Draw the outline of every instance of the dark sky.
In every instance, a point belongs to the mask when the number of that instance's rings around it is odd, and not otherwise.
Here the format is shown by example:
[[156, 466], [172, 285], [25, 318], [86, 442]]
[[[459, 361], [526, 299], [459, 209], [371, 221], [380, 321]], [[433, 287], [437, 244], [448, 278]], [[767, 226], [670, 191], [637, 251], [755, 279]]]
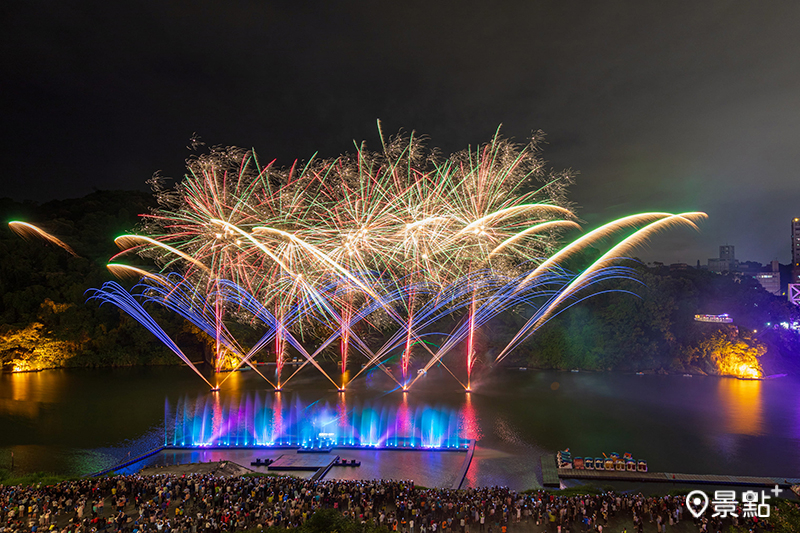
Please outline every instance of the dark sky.
[[386, 133], [416, 129], [446, 153], [487, 141], [501, 122], [506, 135], [522, 141], [539, 128], [548, 134], [544, 155], [553, 169], [573, 168], [581, 173], [571, 193], [589, 227], [637, 211], [705, 210], [710, 216], [699, 235], [682, 229], [654, 240], [644, 259], [689, 262], [716, 256], [719, 244], [734, 244], [738, 259], [789, 262], [790, 219], [800, 213], [800, 1], [600, 2], [579, 1], [383, 2], [152, 1], [98, 2], [11, 0], [2, 5], [2, 188], [0, 196], [40, 200], [82, 196], [96, 189], [145, 189], [145, 181], [158, 169], [171, 176], [181, 176], [189, 139], [195, 131], [205, 143], [254, 147], [262, 158], [288, 165], [318, 152], [325, 157], [351, 151], [353, 139], [378, 145], [376, 119], [381, 118]]

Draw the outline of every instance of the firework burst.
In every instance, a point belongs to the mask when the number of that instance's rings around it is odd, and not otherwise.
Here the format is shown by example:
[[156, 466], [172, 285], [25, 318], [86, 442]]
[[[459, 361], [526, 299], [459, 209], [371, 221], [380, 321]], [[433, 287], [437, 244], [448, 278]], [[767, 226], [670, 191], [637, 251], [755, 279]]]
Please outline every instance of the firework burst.
[[[381, 149], [374, 152], [359, 144], [354, 154], [328, 159], [316, 158], [284, 168], [261, 164], [253, 151], [234, 148], [216, 149], [188, 160], [185, 179], [170, 189], [157, 179], [155, 188], [160, 206], [147, 216], [139, 234], [116, 239], [125, 254], [132, 251], [152, 259], [162, 272], [180, 272], [182, 283], [193, 286], [192, 299], [202, 312], [174, 309], [188, 318], [202, 315], [207, 333], [215, 338], [218, 353], [234, 353], [239, 365], [248, 364], [259, 350], [273, 344], [277, 366], [277, 389], [281, 389], [283, 364], [289, 347], [324, 373], [316, 360], [324, 350], [338, 342], [341, 376], [338, 387], [343, 390], [350, 354], [365, 358], [365, 369], [377, 364], [405, 390], [411, 385], [412, 353], [421, 351], [427, 356], [423, 371], [463, 344], [467, 371], [465, 388], [469, 390], [472, 369], [476, 360], [475, 331], [490, 319], [518, 304], [534, 307], [533, 317], [513, 338], [496, 359], [502, 359], [557, 312], [583, 296], [595, 283], [621, 275], [614, 261], [658, 231], [680, 225], [693, 227], [703, 213], [646, 213], [617, 220], [562, 245], [564, 234], [580, 228], [565, 193], [572, 180], [570, 173], [547, 173], [539, 156], [538, 136], [524, 146], [500, 137], [499, 129], [490, 142], [443, 158], [414, 134], [381, 140]], [[630, 231], [582, 274], [570, 275], [558, 267], [566, 258], [626, 231]], [[228, 317], [245, 318], [263, 324], [267, 332], [251, 350], [240, 348], [224, 326]], [[445, 319], [458, 324], [437, 349], [422, 341], [425, 332]], [[381, 346], [371, 348], [364, 338], [376, 330], [392, 332]], [[143, 290], [142, 294], [170, 306], [171, 292]], [[399, 380], [383, 365], [399, 352], [401, 373]], [[316, 350], [307, 350], [297, 336], [320, 339]], [[163, 286], [162, 277], [143, 274], [143, 285]], [[115, 256], [111, 271], [128, 274], [137, 272], [120, 264]]]

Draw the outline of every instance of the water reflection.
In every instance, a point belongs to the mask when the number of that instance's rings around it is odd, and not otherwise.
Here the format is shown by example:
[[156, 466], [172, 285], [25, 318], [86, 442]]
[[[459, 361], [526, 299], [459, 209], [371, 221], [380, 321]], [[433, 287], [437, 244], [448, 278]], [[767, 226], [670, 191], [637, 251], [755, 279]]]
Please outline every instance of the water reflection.
[[0, 373], [0, 414], [10, 415], [33, 419], [39, 417], [42, 404], [57, 402], [62, 393], [61, 389], [64, 387], [64, 380], [55, 375], [50, 375], [44, 372], [32, 372], [28, 373]]
[[[520, 490], [534, 487], [539, 453], [569, 446], [586, 453], [624, 449], [649, 460], [656, 470], [683, 472], [787, 476], [800, 471], [800, 383], [795, 376], [758, 382], [731, 379], [577, 373], [493, 371], [467, 396], [445, 371], [432, 368], [407, 396], [394, 389], [396, 385], [379, 371], [351, 385], [343, 395], [314, 375], [298, 375], [283, 393], [265, 393], [263, 382], [255, 372], [242, 372], [230, 378], [222, 394], [213, 394], [191, 373], [180, 367], [44, 371], [32, 374], [0, 374], [0, 466], [7, 464], [11, 451], [18, 449], [19, 469], [45, 470], [76, 475], [99, 470], [98, 457], [134, 455], [164, 441], [165, 396], [174, 411], [180, 399], [200, 397], [209, 403], [206, 436], [213, 427], [221, 427], [233, 401], [246, 412], [266, 414], [266, 397], [271, 401], [271, 424], [266, 434], [291, 432], [291, 413], [298, 405], [329, 404], [332, 419], [346, 419], [345, 427], [361, 432], [362, 427], [352, 412], [369, 408], [375, 419], [386, 419], [391, 428], [405, 428], [419, 408], [429, 405], [449, 410], [460, 438], [479, 438], [479, 451], [468, 474], [469, 485], [509, 484]], [[242, 433], [252, 434], [254, 427], [265, 427], [247, 423]], [[247, 395], [260, 390], [260, 403], [254, 396], [248, 406]], [[153, 431], [153, 438], [140, 445], [141, 437]], [[554, 393], [549, 387], [554, 381], [562, 386]], [[14, 447], [31, 445], [29, 453]]]
[[41, 404], [37, 402], [0, 398], [0, 414], [7, 415], [17, 416], [32, 419], [39, 417]]
[[757, 380], [721, 379], [718, 382], [718, 391], [724, 419], [725, 429], [728, 433], [748, 435], [764, 435], [764, 419], [762, 409], [762, 382]]
[[475, 408], [472, 401], [472, 393], [467, 393], [465, 396], [465, 401], [461, 410], [461, 436], [465, 439], [480, 440], [482, 436], [479, 419]]
[[[478, 416], [472, 400], [472, 393], [467, 393], [464, 404], [461, 410], [461, 434], [463, 438], [476, 440], [480, 440], [482, 436]], [[473, 460], [466, 474], [466, 487], [480, 487], [479, 474], [480, 464], [478, 460]]]

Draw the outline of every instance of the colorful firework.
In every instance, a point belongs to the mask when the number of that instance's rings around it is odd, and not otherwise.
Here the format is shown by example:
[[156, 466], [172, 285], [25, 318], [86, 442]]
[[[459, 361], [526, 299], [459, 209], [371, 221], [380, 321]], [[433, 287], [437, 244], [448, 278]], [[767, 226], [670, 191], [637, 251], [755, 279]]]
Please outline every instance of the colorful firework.
[[[476, 359], [475, 331], [492, 318], [520, 303], [535, 308], [532, 317], [495, 359], [499, 361], [555, 314], [581, 298], [600, 281], [630, 274], [612, 263], [657, 231], [680, 225], [692, 227], [704, 213], [644, 213], [615, 221], [559, 247], [565, 233], [580, 228], [565, 196], [571, 175], [545, 173], [536, 142], [520, 146], [500, 137], [498, 131], [489, 143], [443, 158], [414, 135], [382, 141], [380, 152], [358, 145], [354, 154], [331, 159], [314, 158], [286, 169], [260, 164], [254, 152], [235, 148], [217, 149], [189, 160], [186, 178], [170, 190], [158, 182], [156, 189], [160, 207], [147, 216], [140, 235], [127, 235], [116, 239], [121, 248], [152, 258], [163, 272], [180, 272], [180, 282], [144, 274], [142, 297], [172, 307], [176, 287], [192, 286], [192, 296], [173, 309], [188, 319], [202, 315], [203, 330], [215, 339], [218, 371], [225, 354], [234, 354], [237, 366], [249, 363], [258, 351], [274, 344], [277, 390], [298, 371], [282, 380], [283, 366], [289, 347], [302, 355], [304, 365], [313, 364], [341, 390], [345, 390], [349, 357], [355, 354], [365, 358], [365, 368], [379, 366], [406, 391], [416, 381], [411, 372], [413, 353], [422, 351], [427, 362], [418, 366], [424, 372], [458, 346], [464, 346], [467, 391]], [[249, 350], [242, 349], [229, 334], [224, 321], [241, 316], [263, 323], [267, 333]], [[616, 237], [616, 241], [598, 261], [576, 276], [564, 272], [559, 265], [572, 255]], [[322, 351], [338, 342], [341, 377], [338, 383], [317, 364]], [[436, 347], [422, 341], [432, 327], [447, 320], [458, 325]], [[373, 331], [392, 332], [381, 346], [373, 349], [364, 339]], [[401, 377], [396, 378], [384, 365], [399, 352]], [[298, 337], [319, 339], [318, 348], [309, 352]], [[125, 272], [119, 263], [114, 263], [113, 272]], [[157, 289], [172, 283], [170, 291]]]

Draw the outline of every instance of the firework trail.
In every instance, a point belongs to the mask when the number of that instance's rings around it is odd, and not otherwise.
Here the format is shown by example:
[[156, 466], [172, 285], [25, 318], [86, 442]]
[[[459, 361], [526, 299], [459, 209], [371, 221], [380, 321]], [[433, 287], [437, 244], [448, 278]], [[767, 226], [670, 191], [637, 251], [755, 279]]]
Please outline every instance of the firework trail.
[[107, 282], [99, 289], [89, 289], [89, 300], [97, 300], [100, 304], [109, 303], [121, 309], [147, 329], [171, 350], [199, 376], [211, 389], [215, 388], [202, 374], [192, 362], [180, 349], [171, 338], [144, 309], [138, 301], [127, 291], [115, 282]]
[[128, 280], [139, 280], [145, 278], [150, 279], [158, 283], [161, 281], [161, 277], [146, 270], [128, 265], [115, 263], [107, 263], [107, 269], [119, 279]]
[[47, 242], [55, 245], [63, 249], [75, 257], [79, 257], [70, 246], [59, 239], [40, 228], [30, 223], [19, 221], [12, 221], [7, 224], [13, 232], [26, 239], [36, 238], [41, 239]]
[[[547, 305], [531, 318], [500, 353], [497, 357], [497, 361], [503, 359], [515, 345], [529, 337], [549, 318], [562, 302], [571, 297], [578, 291], [591, 283], [596, 273], [602, 269], [604, 264], [624, 256], [630, 250], [645, 243], [654, 233], [672, 227], [683, 225], [698, 230], [693, 219], [699, 220], [708, 216], [704, 213], [693, 212], [676, 215], [664, 213], [649, 213], [625, 218], [624, 222], [616, 221], [593, 233], [592, 239], [600, 235], [607, 235], [609, 231], [614, 231], [634, 223], [656, 219], [627, 237], [610, 249], [555, 295]], [[523, 283], [537, 275], [537, 270], [526, 277]], [[581, 246], [585, 245], [587, 241], [578, 243]], [[575, 243], [564, 249], [569, 250]]]

